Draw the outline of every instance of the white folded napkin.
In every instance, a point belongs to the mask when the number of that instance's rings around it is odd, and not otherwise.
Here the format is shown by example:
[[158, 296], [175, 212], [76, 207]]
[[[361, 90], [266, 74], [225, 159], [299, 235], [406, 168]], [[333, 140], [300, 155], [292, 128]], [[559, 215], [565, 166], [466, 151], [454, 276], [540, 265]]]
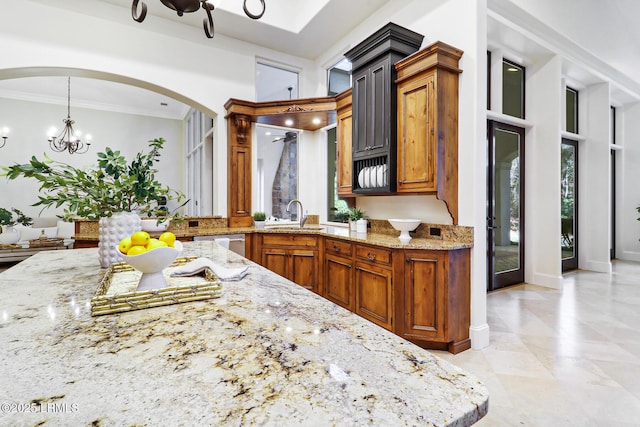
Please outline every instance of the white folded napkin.
[[207, 258], [201, 257], [175, 269], [171, 274], [171, 276], [189, 276], [197, 274], [208, 268], [219, 278], [223, 281], [233, 281], [242, 279], [248, 272], [248, 266], [233, 268], [229, 268], [216, 264]]

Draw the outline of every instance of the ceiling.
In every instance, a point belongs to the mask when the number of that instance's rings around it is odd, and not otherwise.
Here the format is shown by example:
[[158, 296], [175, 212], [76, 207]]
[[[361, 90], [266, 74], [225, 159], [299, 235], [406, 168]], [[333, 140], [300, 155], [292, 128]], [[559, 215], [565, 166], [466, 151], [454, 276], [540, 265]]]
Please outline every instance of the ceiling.
[[[605, 75], [614, 75], [631, 87], [633, 94], [613, 88], [622, 103], [640, 99], [640, 27], [632, 20], [640, 14], [640, 3], [636, 0], [580, 0], [580, 10], [576, 10], [576, 0], [487, 0], [490, 9], [525, 28], [536, 25], [532, 30], [548, 34], [547, 39], [552, 44], [561, 39], [565, 47], [579, 47], [583, 54], [576, 59], [586, 59]], [[262, 19], [255, 21], [244, 16], [241, 0], [211, 0], [216, 7], [213, 13], [216, 34], [231, 37], [304, 58], [315, 59], [367, 18], [388, 3], [399, 4], [405, 0], [266, 0], [266, 13]], [[101, 80], [73, 77], [71, 89], [71, 106], [91, 108], [160, 117], [182, 119], [188, 109], [186, 105], [165, 96], [139, 88]], [[117, 18], [132, 25], [146, 25], [153, 32], [163, 20], [202, 29], [203, 10], [180, 16], [157, 0], [143, 0], [147, 5], [148, 13], [144, 23], [135, 23], [131, 16], [131, 0], [34, 0], [30, 1], [109, 19]], [[0, 97], [42, 101], [66, 105], [66, 77], [30, 77], [0, 81]], [[550, 44], [536, 43], [490, 14], [488, 33], [489, 42], [495, 37], [508, 42], [515, 53], [542, 55], [549, 52]], [[568, 60], [564, 71], [578, 79], [597, 79], [597, 72], [582, 76], [577, 68]], [[259, 10], [259, 0], [248, 0], [249, 10]], [[194, 37], [206, 38], [203, 31], [194, 32]], [[216, 44], [216, 37], [205, 42]]]

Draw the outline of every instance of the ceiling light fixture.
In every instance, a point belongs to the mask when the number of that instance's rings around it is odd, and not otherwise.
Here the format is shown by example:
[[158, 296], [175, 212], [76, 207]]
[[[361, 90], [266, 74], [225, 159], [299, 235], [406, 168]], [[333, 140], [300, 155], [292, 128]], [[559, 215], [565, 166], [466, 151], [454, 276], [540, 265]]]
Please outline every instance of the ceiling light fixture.
[[9, 129], [8, 127], [3, 127], [2, 130], [2, 136], [1, 134], [2, 139], [2, 143], [0, 146], [0, 148], [4, 147], [5, 143], [6, 145], [6, 140], [8, 139]]
[[67, 151], [71, 154], [77, 153], [80, 154], [87, 152], [91, 143], [91, 136], [87, 134], [85, 138], [87, 142], [83, 142], [80, 138], [81, 134], [79, 131], [75, 132], [72, 126], [75, 122], [70, 118], [70, 77], [68, 77], [68, 113], [67, 118], [62, 121], [66, 124], [64, 128], [57, 138], [54, 136], [57, 131], [53, 126], [50, 130], [48, 140], [53, 151], [60, 152]]
[[[214, 34], [214, 25], [211, 12], [215, 9], [214, 5], [205, 0], [161, 0], [162, 3], [169, 8], [175, 10], [179, 16], [183, 16], [185, 12], [189, 13], [197, 11], [202, 7], [206, 13], [206, 17], [203, 21], [204, 32], [208, 38], [213, 38]], [[138, 22], [143, 22], [147, 13], [147, 7], [145, 3], [141, 1], [141, 10], [138, 15], [138, 8], [139, 0], [133, 0], [131, 10], [133, 19]], [[262, 11], [257, 14], [251, 13], [247, 7], [247, 0], [244, 0], [243, 9], [246, 15], [250, 18], [255, 20], [259, 19], [264, 15], [266, 7], [265, 0], [259, 0], [262, 6]]]

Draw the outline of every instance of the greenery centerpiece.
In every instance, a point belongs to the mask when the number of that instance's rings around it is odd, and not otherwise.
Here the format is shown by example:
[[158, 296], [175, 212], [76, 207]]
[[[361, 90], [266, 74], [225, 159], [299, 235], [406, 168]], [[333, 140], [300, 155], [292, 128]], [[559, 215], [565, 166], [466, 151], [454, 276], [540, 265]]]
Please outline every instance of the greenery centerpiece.
[[63, 162], [55, 161], [45, 155], [45, 160], [39, 160], [34, 155], [28, 163], [2, 167], [2, 175], [11, 180], [19, 177], [32, 178], [40, 182], [40, 193], [34, 206], [53, 207], [63, 207], [64, 213], [61, 217], [68, 222], [83, 218], [90, 220], [99, 220], [99, 258], [102, 266], [106, 267], [112, 263], [122, 261], [117, 245], [121, 239], [140, 229], [140, 215], [157, 218], [158, 223], [169, 219], [180, 220], [184, 218], [178, 211], [186, 202], [170, 213], [165, 206], [169, 200], [181, 201], [185, 198], [184, 194], [161, 184], [156, 177], [157, 172], [156, 165], [160, 158], [160, 152], [165, 141], [162, 137], [149, 141], [149, 152], [139, 152], [130, 163], [120, 152], [107, 147], [104, 152], [97, 153], [97, 164], [83, 169], [75, 167]]
[[97, 153], [97, 165], [82, 169], [51, 159], [45, 153], [45, 160], [39, 160], [34, 155], [28, 163], [2, 167], [3, 171], [0, 175], [13, 179], [20, 177], [33, 178], [40, 182], [39, 201], [33, 206], [54, 207], [63, 207], [64, 211], [62, 218], [68, 222], [80, 218], [96, 220], [122, 212], [136, 212], [143, 216], [156, 217], [162, 220], [181, 216], [176, 210], [172, 213], [165, 208], [164, 203], [169, 200], [181, 201], [185, 198], [184, 194], [161, 184], [156, 178], [157, 170], [155, 166], [160, 159], [160, 152], [165, 141], [162, 137], [150, 140], [148, 153], [139, 152], [129, 164], [120, 152], [107, 147], [104, 152]]
[[[21, 211], [15, 208], [11, 208], [11, 211], [1, 207], [0, 210], [0, 226], [13, 226], [19, 223], [25, 226], [33, 225], [33, 219], [27, 216]], [[15, 219], [13, 218], [14, 214], [17, 215]]]
[[20, 232], [13, 227], [18, 223], [26, 226], [32, 225], [33, 219], [25, 215], [19, 210], [15, 208], [11, 208], [11, 211], [4, 208], [0, 208], [0, 224], [2, 231], [0, 234], [0, 245], [10, 245], [20, 241]]

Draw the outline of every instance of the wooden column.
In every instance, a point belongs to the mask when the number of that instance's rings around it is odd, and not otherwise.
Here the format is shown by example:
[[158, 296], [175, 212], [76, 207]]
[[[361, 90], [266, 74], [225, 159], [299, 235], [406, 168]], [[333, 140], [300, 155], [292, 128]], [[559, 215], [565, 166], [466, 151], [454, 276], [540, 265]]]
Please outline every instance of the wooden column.
[[252, 158], [251, 150], [252, 142], [251, 133], [252, 121], [250, 116], [239, 114], [230, 114], [226, 116], [228, 136], [228, 195], [227, 214], [229, 227], [249, 227], [253, 225], [251, 204], [252, 186], [251, 172]]

